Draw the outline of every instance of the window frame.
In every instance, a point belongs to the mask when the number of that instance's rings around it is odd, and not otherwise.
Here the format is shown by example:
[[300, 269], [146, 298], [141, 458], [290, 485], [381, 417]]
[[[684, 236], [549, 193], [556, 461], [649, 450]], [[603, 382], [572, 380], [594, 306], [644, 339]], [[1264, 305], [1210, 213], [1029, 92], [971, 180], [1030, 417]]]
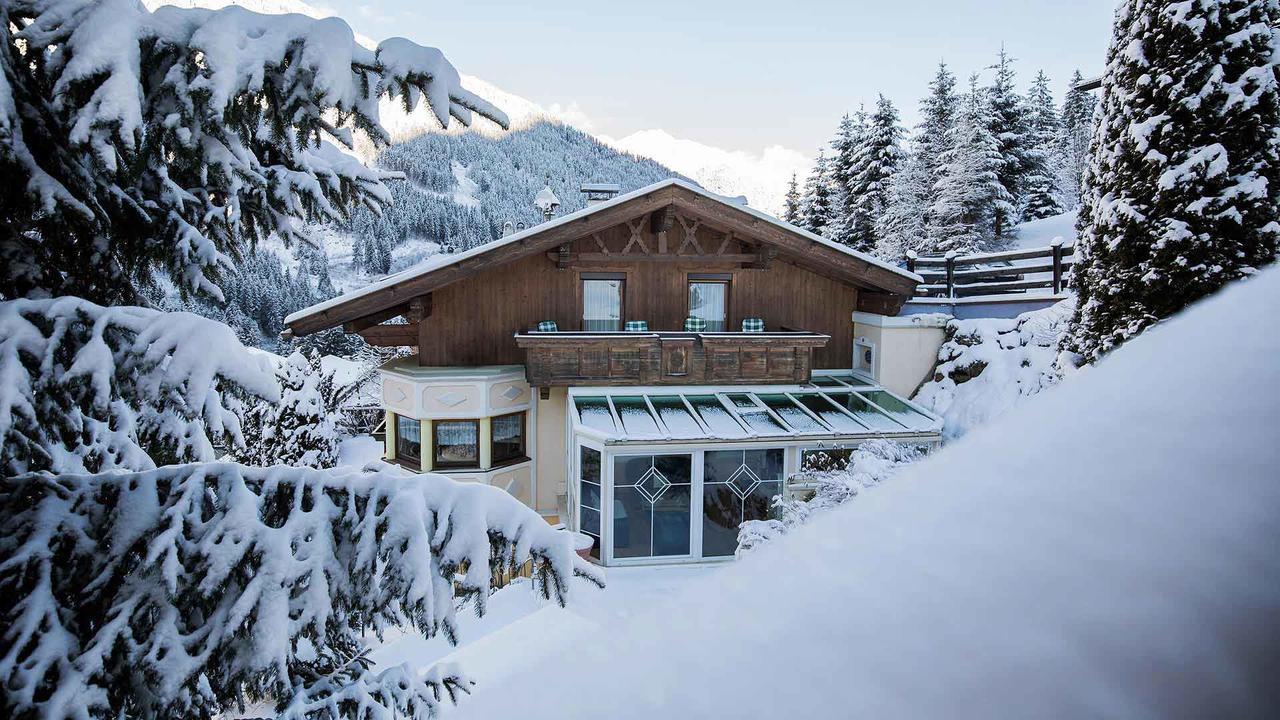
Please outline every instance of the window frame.
[[[431, 423], [432, 469], [480, 469], [481, 463], [481, 442], [479, 420], [472, 418], [460, 418], [456, 419], [433, 419]], [[439, 426], [447, 423], [461, 423], [470, 424], [474, 429], [476, 437], [476, 454], [474, 462], [468, 461], [452, 461], [442, 460], [440, 456], [441, 444], [438, 437]]]
[[[490, 449], [490, 462], [492, 468], [522, 462], [529, 459], [527, 449], [528, 422], [527, 411], [521, 411], [492, 416], [490, 420], [490, 435], [489, 439]], [[497, 453], [497, 442], [493, 429], [495, 421], [516, 416], [520, 417], [519, 447], [516, 455], [500, 458]]]
[[618, 290], [619, 310], [619, 317], [616, 328], [611, 331], [595, 331], [599, 332], [619, 332], [623, 330], [627, 317], [627, 296], [628, 282], [627, 273], [621, 272], [581, 272], [578, 278], [578, 310], [579, 330], [587, 332], [586, 323], [588, 319], [585, 316], [585, 282], [590, 281], [616, 281], [620, 283]]
[[692, 317], [692, 284], [720, 284], [724, 286], [724, 307], [723, 328], [719, 330], [708, 329], [708, 332], [729, 332], [731, 327], [730, 318], [731, 299], [733, 275], [729, 273], [687, 273], [685, 285], [686, 317]]
[[[422, 464], [422, 420], [394, 414], [393, 442], [395, 459], [399, 464], [407, 466], [414, 464], [420, 468]], [[400, 426], [405, 421], [416, 423], [418, 427], [418, 456], [404, 452], [401, 445]]]

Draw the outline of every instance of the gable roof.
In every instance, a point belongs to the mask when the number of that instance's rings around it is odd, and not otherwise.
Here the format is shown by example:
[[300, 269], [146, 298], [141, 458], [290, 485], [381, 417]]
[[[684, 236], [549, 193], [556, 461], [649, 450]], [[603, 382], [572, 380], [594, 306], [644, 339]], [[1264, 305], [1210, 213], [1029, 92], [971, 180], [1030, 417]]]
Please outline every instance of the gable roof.
[[583, 235], [630, 220], [640, 215], [673, 205], [694, 215], [714, 214], [722, 224], [740, 226], [747, 239], [777, 245], [780, 255], [818, 274], [874, 290], [910, 298], [921, 277], [702, 188], [681, 178], [671, 178], [587, 207], [460, 253], [439, 255], [359, 289], [290, 314], [283, 322], [294, 335], [306, 335], [402, 305], [408, 300], [503, 263], [548, 250]]

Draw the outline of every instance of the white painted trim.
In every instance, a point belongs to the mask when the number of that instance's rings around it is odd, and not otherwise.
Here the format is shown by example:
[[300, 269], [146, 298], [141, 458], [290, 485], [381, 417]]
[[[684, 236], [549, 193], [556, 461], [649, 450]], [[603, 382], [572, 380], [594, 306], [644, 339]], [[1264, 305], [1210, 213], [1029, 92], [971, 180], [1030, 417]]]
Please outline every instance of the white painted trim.
[[873, 327], [886, 328], [942, 328], [953, 317], [945, 313], [932, 313], [912, 315], [888, 316], [858, 311], [852, 313], [852, 321], [857, 324], [862, 324]]

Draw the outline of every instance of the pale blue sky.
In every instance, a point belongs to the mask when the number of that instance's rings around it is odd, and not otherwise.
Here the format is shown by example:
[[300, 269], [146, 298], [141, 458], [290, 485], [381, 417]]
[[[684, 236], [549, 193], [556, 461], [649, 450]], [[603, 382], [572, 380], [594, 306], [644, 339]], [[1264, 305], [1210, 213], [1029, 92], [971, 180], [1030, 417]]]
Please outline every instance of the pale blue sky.
[[1018, 60], [1019, 83], [1024, 86], [1041, 67], [1050, 76], [1059, 99], [1074, 68], [1092, 76], [1102, 68], [1116, 0], [949, 2], [945, 0], [835, 2], [816, 0], [690, 0], [493, 2], [412, 0], [322, 0], [314, 3], [347, 18], [356, 29], [377, 39], [397, 34], [442, 48], [460, 69], [544, 105], [577, 105], [597, 132], [618, 138], [637, 130], [656, 128], [708, 144], [754, 152], [777, 143], [809, 154], [828, 140], [841, 113], [874, 102], [878, 91], [891, 98], [910, 124], [938, 60], [944, 58], [961, 79], [990, 65], [1001, 44]]

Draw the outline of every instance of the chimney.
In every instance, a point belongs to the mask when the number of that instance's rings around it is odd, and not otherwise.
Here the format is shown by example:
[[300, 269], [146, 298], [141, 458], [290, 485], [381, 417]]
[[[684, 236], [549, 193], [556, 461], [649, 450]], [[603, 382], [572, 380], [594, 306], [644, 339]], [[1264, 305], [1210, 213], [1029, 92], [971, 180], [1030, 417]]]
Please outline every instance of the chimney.
[[607, 201], [619, 194], [621, 189], [620, 185], [613, 183], [584, 183], [581, 187], [581, 191], [586, 197], [586, 206], [592, 206]]

